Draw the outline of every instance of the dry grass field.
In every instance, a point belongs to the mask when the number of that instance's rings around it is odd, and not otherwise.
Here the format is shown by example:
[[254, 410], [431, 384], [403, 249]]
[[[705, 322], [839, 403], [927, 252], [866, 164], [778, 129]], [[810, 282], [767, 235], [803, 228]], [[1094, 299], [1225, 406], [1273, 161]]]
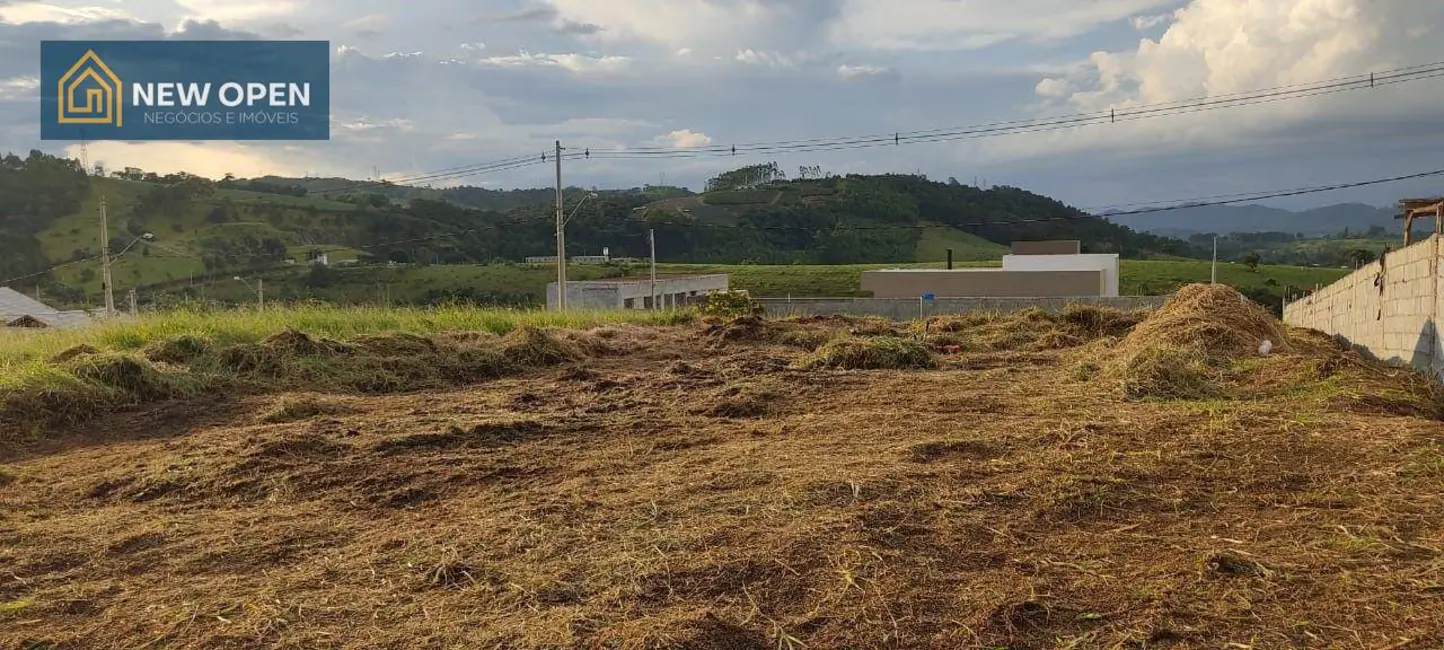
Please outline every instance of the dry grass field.
[[[881, 648], [1278, 648], [1423, 649], [1444, 645], [1444, 436], [1438, 391], [1414, 373], [1369, 362], [1315, 332], [1289, 332], [1231, 290], [1194, 286], [1152, 316], [1076, 308], [1062, 315], [978, 316], [908, 324], [837, 318], [559, 330], [335, 342], [291, 332], [224, 356], [242, 378], [227, 389], [151, 395], [118, 412], [50, 425], [45, 441], [15, 449], [0, 470], [0, 648], [766, 649]], [[381, 368], [423, 384], [306, 381], [304, 371]], [[216, 361], [154, 355], [141, 369], [169, 382]], [[392, 361], [357, 364], [363, 355], [430, 360], [445, 367], [430, 375]]]

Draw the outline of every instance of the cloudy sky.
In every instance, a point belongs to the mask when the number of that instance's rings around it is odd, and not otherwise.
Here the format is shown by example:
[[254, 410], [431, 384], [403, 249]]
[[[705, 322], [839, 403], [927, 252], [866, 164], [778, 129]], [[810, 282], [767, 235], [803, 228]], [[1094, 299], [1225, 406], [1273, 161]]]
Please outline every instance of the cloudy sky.
[[[216, 175], [302, 174], [398, 177], [542, 152], [558, 138], [568, 147], [601, 151], [739, 144], [949, 128], [1225, 95], [1438, 62], [1444, 4], [1427, 0], [408, 0], [0, 0], [0, 150], [79, 151], [72, 143], [38, 141], [39, 42], [44, 39], [257, 38], [329, 40], [333, 46], [332, 141], [317, 143], [90, 143], [91, 161]], [[812, 164], [837, 173], [908, 172], [1021, 186], [1085, 208], [1330, 184], [1444, 168], [1444, 77], [1355, 92], [1085, 128], [970, 140], [750, 158], [602, 159], [567, 163], [566, 183], [607, 188], [662, 182], [699, 187], [708, 176], [730, 167], [775, 159], [786, 171]], [[1293, 199], [1279, 204], [1294, 207], [1355, 200], [1387, 205], [1401, 195], [1444, 193], [1444, 178]], [[449, 181], [494, 187], [543, 186], [551, 182], [552, 167], [537, 166]]]

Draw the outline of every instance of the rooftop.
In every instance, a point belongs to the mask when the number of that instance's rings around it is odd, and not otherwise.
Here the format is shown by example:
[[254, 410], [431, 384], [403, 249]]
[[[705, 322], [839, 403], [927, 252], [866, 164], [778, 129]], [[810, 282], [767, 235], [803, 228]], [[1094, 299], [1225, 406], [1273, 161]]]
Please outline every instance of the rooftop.
[[[580, 285], [589, 284], [594, 285], [645, 282], [651, 280], [650, 276], [642, 275], [638, 276], [631, 276], [581, 281], [568, 280], [567, 285]], [[726, 277], [726, 273], [718, 273], [714, 274], [688, 274], [658, 275], [656, 279], [660, 282], [671, 280], [677, 280], [701, 278]]]
[[58, 310], [8, 287], [0, 287], [0, 316], [15, 316], [53, 314], [58, 313]]

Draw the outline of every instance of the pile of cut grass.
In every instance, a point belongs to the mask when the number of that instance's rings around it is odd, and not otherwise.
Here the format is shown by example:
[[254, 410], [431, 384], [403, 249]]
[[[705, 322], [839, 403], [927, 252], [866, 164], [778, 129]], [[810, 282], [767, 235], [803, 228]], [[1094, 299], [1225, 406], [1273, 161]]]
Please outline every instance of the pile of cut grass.
[[933, 351], [920, 341], [890, 336], [881, 336], [866, 338], [850, 335], [837, 336], [810, 354], [804, 356], [796, 362], [797, 367], [807, 369], [880, 370], [929, 369], [937, 366], [937, 360]]
[[703, 337], [710, 340], [714, 346], [723, 346], [733, 343], [767, 343], [788, 346], [810, 351], [815, 350], [831, 339], [839, 327], [849, 328], [854, 334], [867, 335], [898, 334], [898, 330], [891, 322], [884, 319], [859, 319], [846, 317], [767, 319], [754, 315], [747, 315], [725, 322], [712, 322], [703, 332]]
[[1266, 341], [1270, 342], [1274, 353], [1288, 353], [1291, 349], [1282, 325], [1264, 309], [1227, 285], [1195, 284], [1183, 288], [1161, 308], [1140, 323], [1115, 346], [1111, 346], [1104, 376], [1118, 382], [1125, 397], [1132, 399], [1207, 399], [1227, 394], [1227, 376], [1239, 360], [1259, 356], [1259, 348]]
[[983, 312], [937, 317], [923, 322], [922, 326], [927, 342], [935, 347], [956, 346], [967, 352], [1039, 352], [1073, 348], [1101, 338], [1124, 336], [1147, 317], [1147, 311], [1127, 311], [1081, 304], [1071, 304], [1058, 314], [1034, 308], [1008, 314]]
[[304, 308], [261, 313], [231, 312], [212, 314], [168, 313], [127, 322], [108, 323], [77, 330], [6, 335], [8, 345], [0, 346], [0, 447], [26, 444], [57, 428], [75, 425], [105, 412], [208, 392], [256, 393], [292, 390], [357, 393], [392, 393], [460, 385], [582, 359], [587, 352], [555, 328], [625, 323], [672, 323], [686, 320], [690, 315], [613, 312], [563, 314], [453, 308], [438, 310]]
[[278, 399], [271, 409], [260, 415], [258, 422], [265, 424], [280, 424], [305, 420], [324, 415], [337, 415], [352, 412], [351, 408], [338, 402], [330, 401], [314, 395], [288, 396]]

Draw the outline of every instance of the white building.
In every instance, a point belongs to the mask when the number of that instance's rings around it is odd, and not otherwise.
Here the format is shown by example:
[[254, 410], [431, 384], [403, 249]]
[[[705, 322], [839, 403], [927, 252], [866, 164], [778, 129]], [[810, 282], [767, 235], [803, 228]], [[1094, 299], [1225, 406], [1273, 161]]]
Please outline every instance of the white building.
[[1004, 271], [1103, 271], [1104, 285], [1102, 296], [1107, 297], [1116, 297], [1120, 295], [1119, 274], [1119, 256], [1115, 254], [1025, 254], [1003, 256], [1002, 262]]
[[[593, 281], [567, 281], [567, 308], [600, 310], [619, 309], [652, 309], [654, 304], [658, 308], [675, 308], [699, 302], [711, 293], [729, 290], [729, 276], [725, 274], [683, 276], [659, 276], [654, 286], [648, 277], [623, 278]], [[547, 289], [547, 305], [550, 310], [558, 309], [557, 282], [551, 282]]]
[[[614, 260], [610, 256], [609, 248], [602, 248], [602, 255], [578, 256], [571, 256], [567, 259], [569, 264], [604, 264]], [[524, 258], [527, 264], [555, 264], [557, 259], [555, 255], [550, 256], [532, 256]]]

